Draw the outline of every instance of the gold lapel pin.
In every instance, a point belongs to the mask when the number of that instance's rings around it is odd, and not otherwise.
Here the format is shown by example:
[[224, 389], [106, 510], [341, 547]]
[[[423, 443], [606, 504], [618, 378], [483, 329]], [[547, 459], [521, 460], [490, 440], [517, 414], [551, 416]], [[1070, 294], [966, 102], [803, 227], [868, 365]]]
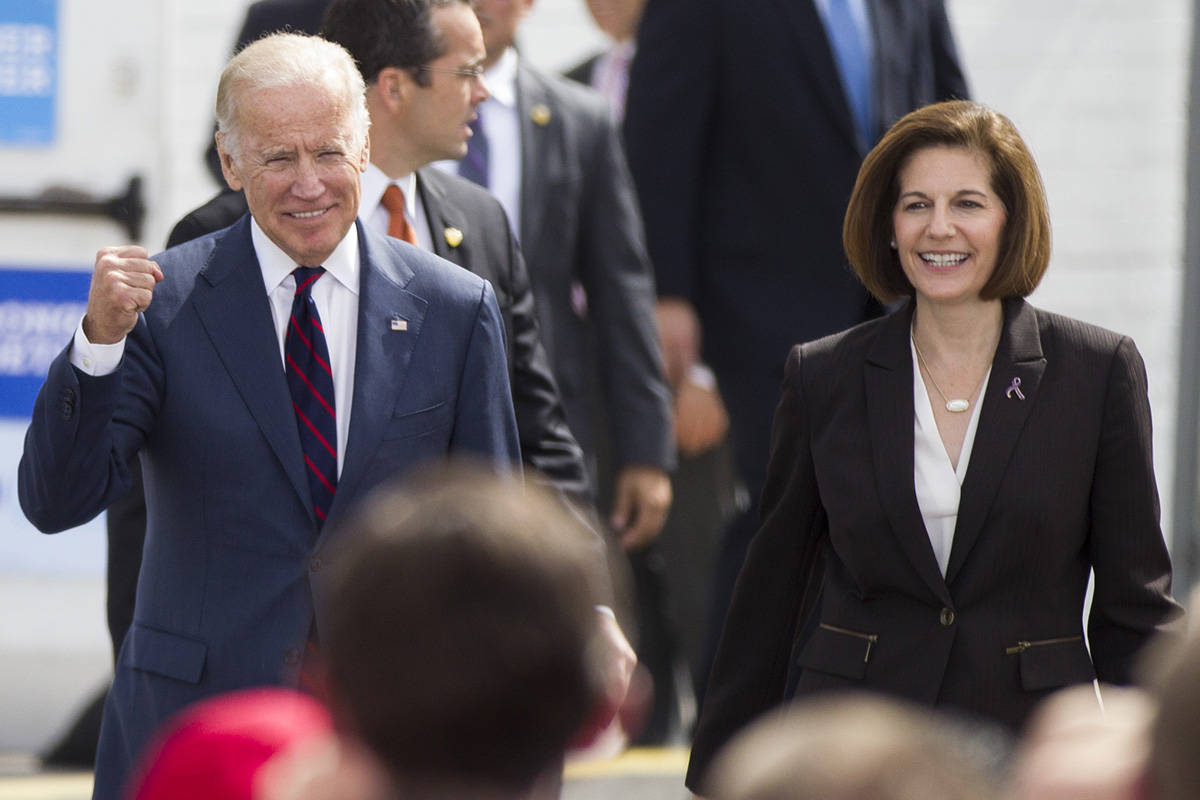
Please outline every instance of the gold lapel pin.
[[397, 331], [402, 332], [407, 331], [408, 324], [406, 320], [397, 315], [393, 315], [390, 321], [390, 329], [393, 331]]
[[463, 234], [461, 230], [453, 226], [449, 226], [444, 229], [444, 234], [445, 240], [450, 247], [455, 248], [459, 246], [463, 239]]
[[533, 122], [539, 126], [545, 126], [551, 121], [551, 111], [545, 104], [536, 104], [530, 108], [530, 117]]

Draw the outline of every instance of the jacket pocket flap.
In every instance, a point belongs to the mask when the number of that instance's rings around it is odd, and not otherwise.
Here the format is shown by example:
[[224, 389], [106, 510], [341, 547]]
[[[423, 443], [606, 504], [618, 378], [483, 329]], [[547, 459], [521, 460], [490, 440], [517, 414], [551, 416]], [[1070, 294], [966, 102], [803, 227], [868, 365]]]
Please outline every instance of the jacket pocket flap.
[[1019, 668], [1022, 687], [1030, 692], [1092, 681], [1096, 676], [1092, 662], [1080, 637], [1069, 641], [1046, 644], [1032, 644], [1019, 653]]
[[154, 629], [135, 623], [129, 630], [128, 640], [122, 651], [122, 665], [193, 684], [200, 682], [206, 658], [207, 645], [202, 642], [176, 634]]
[[386, 440], [406, 438], [426, 433], [447, 426], [453, 422], [453, 407], [448, 403], [443, 401], [429, 407], [393, 415], [383, 428], [381, 438]]
[[864, 678], [872, 647], [877, 637], [872, 635], [846, 631], [821, 624], [812, 633], [799, 658], [799, 664], [802, 668], [814, 670], [852, 679], [860, 680]]

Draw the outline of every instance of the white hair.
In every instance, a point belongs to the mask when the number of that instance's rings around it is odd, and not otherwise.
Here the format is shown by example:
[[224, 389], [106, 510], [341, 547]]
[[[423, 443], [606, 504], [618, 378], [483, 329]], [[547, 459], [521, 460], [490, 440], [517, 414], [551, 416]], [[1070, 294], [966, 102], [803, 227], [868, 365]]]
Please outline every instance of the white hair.
[[365, 96], [365, 84], [351, 56], [342, 46], [316, 36], [280, 32], [263, 37], [249, 44], [232, 57], [223, 70], [219, 80], [215, 110], [223, 150], [240, 159], [238, 120], [238, 103], [247, 93], [265, 89], [299, 86], [323, 86], [344, 96], [353, 129], [350, 133], [352, 150], [359, 151], [365, 144], [370, 121]]

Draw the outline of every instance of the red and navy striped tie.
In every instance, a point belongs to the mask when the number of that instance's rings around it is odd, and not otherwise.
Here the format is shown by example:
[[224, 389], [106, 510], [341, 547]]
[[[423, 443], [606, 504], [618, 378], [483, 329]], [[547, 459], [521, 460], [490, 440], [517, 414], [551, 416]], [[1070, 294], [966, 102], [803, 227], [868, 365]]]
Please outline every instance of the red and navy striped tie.
[[337, 427], [333, 378], [326, 340], [316, 306], [311, 295], [311, 287], [326, 271], [321, 267], [298, 267], [293, 272], [296, 288], [285, 340], [286, 376], [299, 431], [315, 513], [319, 526], [323, 523], [334, 498], [337, 479]]

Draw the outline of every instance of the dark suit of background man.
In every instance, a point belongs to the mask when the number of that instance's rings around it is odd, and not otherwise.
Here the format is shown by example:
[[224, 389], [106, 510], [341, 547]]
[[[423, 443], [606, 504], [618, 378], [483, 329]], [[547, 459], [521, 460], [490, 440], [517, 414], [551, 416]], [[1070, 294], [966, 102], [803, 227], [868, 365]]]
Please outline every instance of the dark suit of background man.
[[629, 161], [640, 198], [659, 295], [659, 321], [668, 371], [684, 371], [701, 356], [713, 367], [730, 415], [737, 466], [754, 505], [727, 529], [716, 562], [709, 646], [714, 650], [735, 578], [757, 524], [757, 510], [768, 456], [770, 428], [789, 347], [849, 327], [878, 312], [846, 265], [841, 245], [842, 218], [861, 158], [886, 127], [912, 108], [968, 93], [942, 0], [649, 0], [644, 11], [628, 92], [624, 130]]
[[[731, 450], [728, 440], [728, 418], [711, 370], [698, 363], [685, 373], [665, 375], [674, 395], [674, 428], [679, 461], [672, 475], [673, 504], [660, 536], [651, 546], [630, 555], [638, 618], [637, 640], [639, 660], [652, 674], [654, 689], [652, 710], [635, 744], [648, 745], [667, 742], [674, 731], [687, 731], [691, 725], [690, 711], [696, 708], [692, 679], [680, 680], [682, 666], [690, 677], [705, 674], [706, 617], [713, 557], [718, 538], [736, 507]], [[610, 38], [609, 46], [563, 73], [566, 77], [594, 88], [605, 97], [617, 125], [623, 119], [629, 70], [635, 51], [635, 39], [645, 0], [585, 0], [595, 25]]]
[[[196, 699], [245, 686], [299, 682], [326, 615], [327, 566], [337, 561], [339, 543], [328, 535], [355, 500], [400, 472], [457, 454], [479, 457], [501, 473], [519, 471], [519, 448], [507, 377], [502, 320], [490, 284], [434, 256], [356, 225], [360, 172], [367, 165], [367, 118], [361, 78], [345, 50], [322, 40], [289, 35], [266, 38], [242, 51], [225, 70], [218, 94], [222, 165], [231, 188], [245, 188], [252, 217], [148, 261], [140, 247], [107, 249], [98, 255], [87, 312], [73, 341], [54, 362], [36, 405], [18, 475], [21, 507], [39, 530], [71, 528], [94, 516], [129, 486], [129, 463], [140, 454], [146, 487], [148, 527], [133, 626], [125, 640], [106, 707], [97, 757], [95, 797], [116, 798], [129, 765], [156, 727], [170, 714]], [[330, 385], [319, 398], [330, 418], [319, 417], [304, 386], [320, 387], [319, 367], [297, 373], [291, 365], [305, 343], [327, 361]], [[308, 304], [292, 272], [297, 265], [326, 268], [306, 281], [313, 293]], [[313, 469], [322, 454], [333, 455], [330, 475]], [[319, 325], [299, 324], [315, 306]], [[306, 433], [322, 432], [322, 445]]]
[[492, 96], [478, 107], [480, 133], [468, 140], [472, 149], [486, 139], [488, 154], [482, 175], [476, 175], [501, 202], [512, 221], [529, 269], [540, 325], [567, 413], [567, 422], [590, 459], [602, 451], [608, 467], [598, 469], [601, 508], [611, 507], [610, 517], [626, 549], [641, 547], [658, 535], [670, 503], [669, 469], [673, 466], [669, 393], [663, 375], [653, 311], [654, 289], [635, 198], [617, 132], [602, 97], [567, 80], [532, 68], [512, 48], [516, 27], [533, 0], [481, 0], [475, 4], [486, 48], [485, 79]]

